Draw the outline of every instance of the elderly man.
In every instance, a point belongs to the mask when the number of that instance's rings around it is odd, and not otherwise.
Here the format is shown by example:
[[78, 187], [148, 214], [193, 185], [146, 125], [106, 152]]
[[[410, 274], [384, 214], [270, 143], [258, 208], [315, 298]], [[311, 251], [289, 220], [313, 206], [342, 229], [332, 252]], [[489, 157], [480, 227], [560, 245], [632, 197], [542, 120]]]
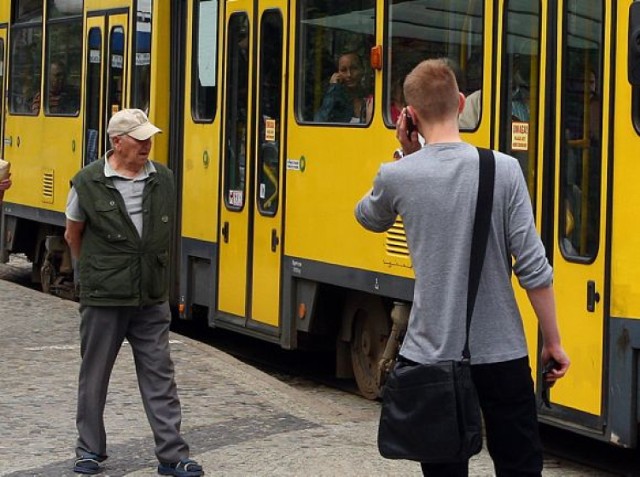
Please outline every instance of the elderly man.
[[173, 174], [165, 166], [149, 160], [152, 137], [161, 131], [150, 122], [142, 110], [126, 109], [113, 114], [107, 130], [113, 148], [103, 158], [85, 167], [73, 178], [66, 209], [67, 219], [65, 237], [75, 259], [79, 260], [81, 362], [78, 390], [77, 423], [78, 435], [74, 472], [95, 475], [103, 470], [99, 463], [107, 458], [105, 429], [103, 415], [111, 371], [124, 339], [128, 340], [133, 352], [139, 386], [145, 410], [154, 435], [159, 474], [183, 477], [195, 477], [203, 475], [202, 467], [189, 458], [189, 447], [180, 435], [181, 413], [169, 347], [170, 312], [168, 303], [169, 257], [174, 216], [175, 196]]

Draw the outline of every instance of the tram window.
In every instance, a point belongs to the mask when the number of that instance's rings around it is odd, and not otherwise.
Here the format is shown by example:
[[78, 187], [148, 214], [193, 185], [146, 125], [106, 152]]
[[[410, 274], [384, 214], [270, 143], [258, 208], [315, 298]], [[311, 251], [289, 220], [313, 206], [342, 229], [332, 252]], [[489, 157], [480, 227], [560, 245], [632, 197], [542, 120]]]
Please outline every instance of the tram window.
[[[126, 38], [124, 30], [121, 26], [115, 26], [110, 30], [108, 40], [106, 90], [107, 96], [106, 101], [107, 109], [103, 113], [103, 125], [107, 125], [112, 115], [123, 109], [123, 93], [125, 85], [125, 69], [126, 61], [125, 52]], [[100, 142], [100, 151], [107, 151], [110, 144], [108, 136], [106, 132], [106, 127], [103, 127], [103, 132]]]
[[13, 12], [14, 16], [11, 31], [9, 86], [10, 90], [9, 99], [9, 111], [14, 114], [36, 115], [40, 109], [39, 96], [41, 77], [43, 4], [39, 2], [27, 1], [23, 0], [15, 3]]
[[72, 20], [49, 25], [47, 31], [47, 68], [45, 89], [46, 93], [44, 102], [46, 115], [75, 115], [79, 112], [80, 100], [80, 88], [82, 49], [82, 16]]
[[42, 0], [16, 0], [14, 3], [14, 22], [37, 21], [42, 21], [43, 15], [43, 7]]
[[346, 0], [339, 2], [328, 2], [324, 0], [302, 0], [300, 4], [299, 27], [301, 38], [298, 54], [301, 66], [297, 80], [297, 116], [300, 121], [349, 124], [366, 124], [370, 122], [373, 109], [373, 73], [368, 59], [370, 50], [375, 43], [375, 0]]
[[148, 0], [145, 2], [138, 2], [135, 42], [134, 62], [132, 74], [132, 90], [131, 107], [140, 109], [149, 114], [150, 100], [151, 64], [152, 13], [152, 1]]
[[565, 257], [586, 260], [595, 258], [599, 244], [601, 192], [600, 184], [602, 171], [601, 158], [601, 134], [602, 114], [599, 87], [602, 76], [603, 21], [604, 9], [602, 0], [584, 0], [579, 3], [569, 2], [565, 13], [566, 35], [563, 42], [563, 65], [561, 130], [562, 134], [560, 166], [560, 181], [559, 222], [561, 249]]
[[84, 162], [85, 165], [98, 159], [100, 154], [99, 145], [101, 93], [102, 56], [103, 54], [102, 33], [100, 28], [94, 27], [89, 30], [88, 39], [85, 93], [85, 118], [86, 138]]
[[257, 202], [260, 213], [264, 215], [275, 215], [278, 209], [279, 191], [280, 147], [282, 83], [282, 74], [283, 22], [281, 12], [277, 11], [267, 11], [263, 16], [261, 21], [260, 58], [260, 71], [259, 148], [257, 171], [259, 185]]
[[215, 115], [216, 107], [217, 90], [216, 86], [217, 71], [216, 67], [217, 47], [218, 4], [217, 0], [201, 0], [196, 3], [194, 10], [193, 51], [191, 74], [192, 82], [192, 92], [191, 103], [193, 119], [197, 121], [212, 121]]
[[503, 76], [501, 122], [500, 149], [518, 159], [524, 175], [533, 204], [535, 204], [537, 153], [537, 122], [536, 118], [539, 95], [539, 79], [540, 51], [539, 42], [541, 25], [540, 18], [540, 3], [529, 0], [509, 0], [505, 10], [505, 29], [502, 78]]
[[125, 40], [124, 29], [118, 26], [112, 29], [110, 34], [109, 49], [109, 59], [108, 92], [109, 118], [114, 114], [123, 108], [124, 69], [125, 65]]
[[404, 104], [402, 86], [406, 75], [421, 61], [432, 58], [447, 58], [455, 73], [461, 91], [468, 98], [466, 107], [460, 118], [460, 128], [471, 130], [476, 128], [480, 119], [480, 94], [483, 66], [482, 55], [483, 23], [483, 2], [476, 0], [458, 0], [447, 2], [425, 2], [418, 0], [392, 0], [388, 4], [387, 56], [386, 68], [384, 72], [385, 98], [384, 118], [387, 125], [393, 127]]
[[226, 87], [227, 91], [226, 113], [225, 122], [225, 169], [224, 173], [225, 195], [225, 205], [232, 210], [241, 210], [245, 202], [246, 169], [247, 149], [247, 127], [249, 48], [249, 22], [246, 13], [236, 13], [230, 17], [228, 31], [228, 49], [226, 57], [227, 65]]
[[76, 15], [81, 15], [83, 8], [83, 0], [59, 1], [61, 0], [48, 0], [47, 7], [47, 16], [51, 19], [61, 18]]

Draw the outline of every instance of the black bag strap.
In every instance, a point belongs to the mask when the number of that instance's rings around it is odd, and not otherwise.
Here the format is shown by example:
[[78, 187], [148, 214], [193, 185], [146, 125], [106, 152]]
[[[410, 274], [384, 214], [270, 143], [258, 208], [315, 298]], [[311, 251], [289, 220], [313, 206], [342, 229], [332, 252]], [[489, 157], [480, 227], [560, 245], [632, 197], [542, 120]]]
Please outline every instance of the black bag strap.
[[479, 153], [479, 177], [478, 194], [475, 215], [471, 248], [468, 286], [465, 345], [463, 351], [463, 360], [470, 360], [469, 339], [470, 326], [486, 251], [491, 220], [495, 177], [495, 159], [492, 151], [484, 148], [477, 148]]

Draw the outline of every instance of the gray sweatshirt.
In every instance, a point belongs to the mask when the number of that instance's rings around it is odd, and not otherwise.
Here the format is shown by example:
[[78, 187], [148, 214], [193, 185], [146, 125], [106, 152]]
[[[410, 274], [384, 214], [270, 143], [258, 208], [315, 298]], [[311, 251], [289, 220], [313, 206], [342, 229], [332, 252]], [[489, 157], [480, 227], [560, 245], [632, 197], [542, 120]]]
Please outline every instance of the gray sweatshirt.
[[[383, 232], [392, 226], [398, 215], [402, 216], [415, 275], [415, 291], [408, 329], [400, 352], [404, 357], [417, 362], [427, 363], [460, 358], [464, 346], [469, 259], [478, 186], [479, 157], [476, 148], [466, 143], [431, 144], [396, 162], [383, 164], [379, 170], [372, 189], [356, 206], [355, 215], [361, 226], [375, 232]], [[511, 284], [512, 269], [524, 289], [532, 289], [552, 284], [552, 270], [546, 258], [544, 248], [535, 228], [530, 199], [519, 163], [515, 158], [494, 151], [496, 162], [494, 198], [488, 244], [470, 331], [470, 347], [473, 364], [501, 362], [520, 358], [528, 354], [521, 318]]]

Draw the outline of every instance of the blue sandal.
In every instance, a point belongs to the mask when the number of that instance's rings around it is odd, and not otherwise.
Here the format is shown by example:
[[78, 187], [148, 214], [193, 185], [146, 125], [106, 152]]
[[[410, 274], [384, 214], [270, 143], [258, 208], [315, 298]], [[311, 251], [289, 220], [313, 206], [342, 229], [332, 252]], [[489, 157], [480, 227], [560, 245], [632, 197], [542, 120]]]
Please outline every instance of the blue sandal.
[[158, 467], [158, 473], [162, 475], [168, 475], [178, 477], [199, 477], [204, 475], [204, 472], [201, 465], [200, 465], [195, 461], [191, 459], [183, 459], [177, 463], [170, 464], [160, 463]]
[[77, 458], [75, 461], [73, 471], [77, 473], [84, 474], [91, 474], [89, 475], [97, 474], [103, 471], [103, 469], [100, 465], [100, 458], [97, 456], [92, 454], [88, 454]]

